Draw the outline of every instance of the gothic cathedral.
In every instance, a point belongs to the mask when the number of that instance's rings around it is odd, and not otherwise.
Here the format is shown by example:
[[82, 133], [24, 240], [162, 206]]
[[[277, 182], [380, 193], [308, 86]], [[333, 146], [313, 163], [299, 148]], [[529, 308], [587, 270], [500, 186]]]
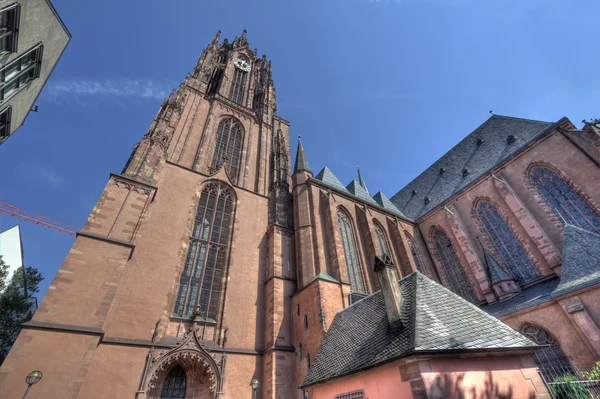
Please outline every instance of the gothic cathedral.
[[[336, 313], [380, 288], [371, 266], [376, 256], [387, 255], [393, 262], [399, 279], [417, 270], [533, 338], [552, 328], [551, 315], [527, 317], [517, 306], [498, 308], [542, 283], [557, 288], [566, 245], [565, 224], [581, 230], [593, 243], [600, 229], [598, 189], [585, 184], [599, 168], [589, 154], [597, 129], [578, 130], [565, 118], [549, 123], [494, 116], [458, 145], [470, 145], [461, 151], [481, 163], [467, 166], [439, 161], [391, 199], [380, 192], [372, 196], [361, 176], [345, 187], [327, 167], [314, 176], [300, 143], [293, 167], [290, 157], [290, 123], [278, 116], [271, 62], [250, 48], [244, 31], [240, 38], [220, 41], [220, 32], [203, 52], [193, 71], [162, 104], [147, 134], [139, 141], [120, 175], [113, 173], [32, 320], [26, 324], [0, 371], [0, 397], [15, 397], [22, 389], [24, 375], [35, 368], [44, 371], [43, 385], [31, 390], [30, 398], [201, 398], [303, 398], [300, 387]], [[549, 334], [556, 362], [591, 362], [600, 357], [600, 321], [591, 307], [600, 302], [581, 295], [576, 310], [563, 311], [556, 298], [545, 309], [555, 306], [562, 327]], [[567, 165], [530, 162], [520, 156], [533, 145], [573, 152]], [[455, 179], [448, 185], [461, 190], [441, 190], [448, 179]], [[464, 196], [450, 203], [451, 195]]]

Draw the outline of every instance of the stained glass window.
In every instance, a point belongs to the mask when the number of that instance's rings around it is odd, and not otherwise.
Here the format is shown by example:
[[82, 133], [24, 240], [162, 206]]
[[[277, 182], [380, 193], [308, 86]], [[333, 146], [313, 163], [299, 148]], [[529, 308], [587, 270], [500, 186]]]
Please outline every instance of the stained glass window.
[[349, 217], [342, 209], [338, 209], [338, 219], [346, 261], [347, 268], [352, 290], [358, 292], [365, 292], [364, 285], [360, 269], [360, 265], [357, 251], [356, 249], [354, 236], [351, 222]]
[[552, 382], [557, 377], [570, 373], [575, 374], [567, 358], [556, 340], [545, 330], [536, 326], [526, 324], [521, 328], [521, 333], [537, 344], [544, 346], [534, 352], [533, 357], [545, 381]]
[[527, 283], [538, 278], [540, 274], [534, 265], [521, 244], [503, 216], [495, 206], [488, 201], [479, 201], [476, 207], [476, 214], [480, 221], [491, 238], [493, 243], [512, 273], [512, 274], [520, 284]]
[[202, 192], [189, 246], [188, 252], [181, 279], [174, 313], [180, 316], [191, 317], [198, 306], [199, 318], [216, 321], [219, 305], [226, 260], [230, 238], [230, 233], [234, 208], [234, 201], [232, 193], [226, 185], [212, 182], [205, 186]]
[[418, 271], [425, 274], [425, 273], [422, 260], [421, 255], [417, 246], [414, 240], [410, 235], [409, 233], [405, 231], [405, 236], [407, 240], [412, 256]]
[[450, 241], [445, 232], [439, 229], [435, 229], [432, 235], [432, 238], [441, 268], [441, 273], [444, 277], [449, 289], [466, 300], [473, 302], [476, 301], [470, 282]]
[[161, 392], [160, 399], [178, 399], [185, 398], [186, 390], [186, 378], [184, 370], [178, 363], [169, 373], [165, 379], [162, 386]]
[[247, 76], [247, 72], [243, 71], [238, 68], [234, 68], [234, 73], [229, 95], [229, 98], [233, 101], [239, 104], [243, 104], [245, 88]]
[[376, 234], [379, 247], [379, 255], [383, 255], [386, 254], [390, 256], [391, 256], [391, 254], [383, 228], [376, 222], [374, 222], [374, 229]]
[[542, 197], [554, 210], [565, 221], [576, 226], [593, 231], [600, 232], [600, 217], [569, 184], [550, 168], [544, 167], [535, 167], [531, 169], [530, 178], [532, 183]]
[[239, 121], [230, 117], [220, 120], [217, 130], [216, 145], [213, 157], [213, 168], [218, 169], [226, 158], [227, 162], [226, 167], [230, 179], [235, 182], [237, 179], [241, 157], [243, 138], [244, 134], [242, 125]]

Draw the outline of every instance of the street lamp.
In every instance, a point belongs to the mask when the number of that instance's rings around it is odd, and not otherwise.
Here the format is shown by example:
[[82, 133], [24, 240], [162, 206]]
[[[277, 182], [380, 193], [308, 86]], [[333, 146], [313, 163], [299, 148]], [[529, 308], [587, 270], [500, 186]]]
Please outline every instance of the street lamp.
[[260, 383], [259, 382], [257, 379], [252, 379], [251, 384], [250, 384], [253, 390], [253, 399], [256, 399], [256, 395], [257, 387], [258, 389]]
[[23, 399], [25, 399], [31, 386], [37, 383], [41, 380], [43, 375], [41, 371], [37, 370], [30, 372], [27, 376], [25, 380], [28, 385], [28, 386], [22, 398]]

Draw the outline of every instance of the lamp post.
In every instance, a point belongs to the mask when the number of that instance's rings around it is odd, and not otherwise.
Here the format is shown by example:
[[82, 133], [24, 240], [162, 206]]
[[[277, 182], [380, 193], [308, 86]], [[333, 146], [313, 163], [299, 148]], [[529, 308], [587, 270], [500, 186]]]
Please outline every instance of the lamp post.
[[28, 385], [28, 386], [22, 398], [23, 399], [25, 399], [31, 386], [37, 383], [41, 380], [43, 375], [41, 371], [37, 370], [30, 372], [27, 376], [25, 380]]
[[257, 388], [258, 388], [260, 384], [258, 380], [256, 379], [252, 379], [251, 384], [250, 384], [253, 390], [253, 399], [256, 399]]

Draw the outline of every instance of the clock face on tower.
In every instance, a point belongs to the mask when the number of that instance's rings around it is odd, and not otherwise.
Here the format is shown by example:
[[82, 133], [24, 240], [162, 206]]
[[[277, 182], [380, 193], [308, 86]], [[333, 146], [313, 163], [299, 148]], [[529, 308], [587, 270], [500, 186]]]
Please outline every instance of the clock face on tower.
[[249, 63], [246, 61], [242, 59], [236, 58], [233, 59], [233, 64], [238, 68], [246, 72], [250, 72], [251, 68]]

